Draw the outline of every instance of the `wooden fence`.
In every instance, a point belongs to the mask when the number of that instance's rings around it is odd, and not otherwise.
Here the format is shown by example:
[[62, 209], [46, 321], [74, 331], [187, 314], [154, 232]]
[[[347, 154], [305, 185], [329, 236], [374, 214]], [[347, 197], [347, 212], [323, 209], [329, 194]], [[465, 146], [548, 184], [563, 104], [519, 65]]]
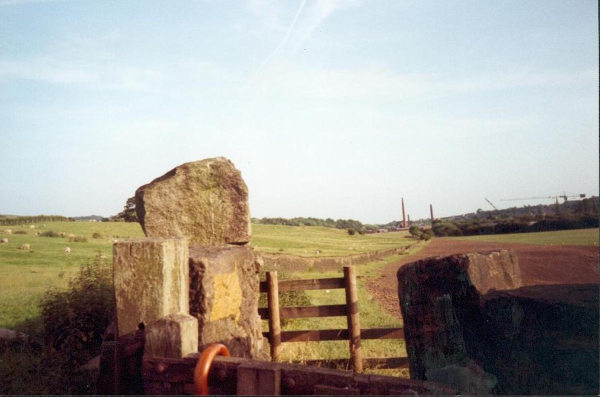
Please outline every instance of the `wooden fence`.
[[[349, 362], [356, 371], [362, 371], [363, 367], [361, 344], [361, 339], [404, 339], [404, 328], [383, 328], [361, 329], [360, 324], [355, 272], [353, 266], [344, 266], [344, 278], [331, 278], [300, 280], [286, 280], [278, 281], [276, 271], [266, 273], [266, 281], [260, 283], [260, 292], [267, 293], [268, 307], [259, 309], [259, 313], [263, 319], [268, 319], [269, 325], [269, 332], [262, 333], [270, 342], [272, 361], [280, 361], [281, 343], [296, 342], [349, 340], [350, 358]], [[321, 289], [345, 289], [346, 304], [303, 307], [279, 307], [279, 291], [323, 290]], [[346, 315], [348, 327], [344, 329], [281, 331], [281, 319], [303, 318], [310, 317], [333, 317]], [[397, 358], [373, 358], [364, 360], [370, 365], [375, 365], [385, 368], [395, 368], [408, 365], [408, 358], [404, 357]], [[308, 363], [329, 363], [342, 364], [348, 361], [344, 359], [328, 359], [326, 360], [314, 360]]]

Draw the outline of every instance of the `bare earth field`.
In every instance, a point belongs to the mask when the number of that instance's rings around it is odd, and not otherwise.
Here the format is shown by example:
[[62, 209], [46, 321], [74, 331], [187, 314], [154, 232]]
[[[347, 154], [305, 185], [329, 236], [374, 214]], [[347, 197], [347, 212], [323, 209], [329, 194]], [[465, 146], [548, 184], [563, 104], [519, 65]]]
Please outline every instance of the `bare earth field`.
[[397, 294], [397, 285], [396, 272], [401, 266], [427, 257], [452, 255], [461, 253], [508, 249], [514, 250], [518, 256], [524, 285], [557, 284], [586, 284], [599, 282], [599, 252], [597, 246], [554, 245], [549, 246], [509, 243], [503, 243], [464, 241], [449, 238], [434, 238], [430, 244], [420, 251], [385, 267], [380, 278], [371, 280], [367, 284], [367, 289], [377, 302], [381, 304], [388, 313], [400, 318], [400, 312]]

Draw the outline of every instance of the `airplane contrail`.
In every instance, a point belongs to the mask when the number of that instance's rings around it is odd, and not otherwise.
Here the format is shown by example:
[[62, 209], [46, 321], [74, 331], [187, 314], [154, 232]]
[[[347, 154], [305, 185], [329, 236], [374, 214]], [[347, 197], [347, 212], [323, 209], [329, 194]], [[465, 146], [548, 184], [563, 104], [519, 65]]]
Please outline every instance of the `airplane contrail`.
[[297, 21], [306, 3], [306, 0], [303, 0], [297, 11], [293, 20], [291, 24], [288, 29], [287, 33], [281, 41], [268, 57], [266, 58], [253, 74], [245, 85], [244, 85], [235, 99], [237, 100], [241, 95], [253, 82], [260, 73], [263, 68], [268, 64], [271, 59], [278, 51], [281, 46], [287, 41], [290, 36]]

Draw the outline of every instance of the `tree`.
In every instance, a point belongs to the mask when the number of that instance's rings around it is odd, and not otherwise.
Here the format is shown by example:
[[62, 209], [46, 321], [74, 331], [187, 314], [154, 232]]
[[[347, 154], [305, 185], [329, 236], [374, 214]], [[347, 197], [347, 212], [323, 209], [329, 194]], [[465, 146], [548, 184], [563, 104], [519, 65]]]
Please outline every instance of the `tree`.
[[122, 220], [126, 222], [138, 222], [138, 219], [135, 207], [136, 207], [135, 200], [135, 196], [128, 198], [124, 207], [124, 210], [115, 216], [114, 218], [118, 220]]

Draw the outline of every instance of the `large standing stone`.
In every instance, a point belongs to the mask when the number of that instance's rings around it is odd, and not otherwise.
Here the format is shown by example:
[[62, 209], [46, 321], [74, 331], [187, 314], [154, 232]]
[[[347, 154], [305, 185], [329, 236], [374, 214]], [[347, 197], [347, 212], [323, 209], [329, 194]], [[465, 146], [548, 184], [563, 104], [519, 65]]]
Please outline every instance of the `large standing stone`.
[[189, 255], [188, 240], [183, 238], [166, 239], [162, 238], [146, 238], [121, 241], [114, 244], [113, 249], [114, 277], [118, 330], [119, 335], [124, 335], [137, 330], [139, 323], [148, 323], [173, 313], [189, 313], [189, 268], [188, 261]]
[[191, 246], [190, 251], [190, 314], [198, 318], [199, 328], [199, 351], [212, 343], [222, 343], [227, 346], [232, 356], [266, 360], [269, 356], [264, 350], [260, 317], [258, 311], [259, 280], [258, 275], [262, 263], [260, 258], [256, 257], [251, 247], [227, 247]]
[[[481, 295], [493, 289], [501, 290], [518, 288], [522, 286], [517, 257], [513, 252], [503, 250], [495, 252], [458, 255], [443, 257], [429, 258], [403, 266], [398, 271], [398, 290], [405, 331], [411, 378], [423, 380], [452, 381], [454, 386], [465, 392], [486, 393], [495, 385], [495, 378], [484, 372], [481, 366], [485, 357], [485, 343], [480, 336], [483, 325], [480, 306]], [[469, 379], [465, 379], [464, 374], [468, 374]]]
[[137, 189], [136, 194], [136, 213], [147, 237], [188, 237], [193, 245], [247, 244], [251, 237], [250, 214], [248, 200], [248, 190], [239, 172], [230, 161], [221, 157], [186, 163], [175, 168], [164, 175]]

